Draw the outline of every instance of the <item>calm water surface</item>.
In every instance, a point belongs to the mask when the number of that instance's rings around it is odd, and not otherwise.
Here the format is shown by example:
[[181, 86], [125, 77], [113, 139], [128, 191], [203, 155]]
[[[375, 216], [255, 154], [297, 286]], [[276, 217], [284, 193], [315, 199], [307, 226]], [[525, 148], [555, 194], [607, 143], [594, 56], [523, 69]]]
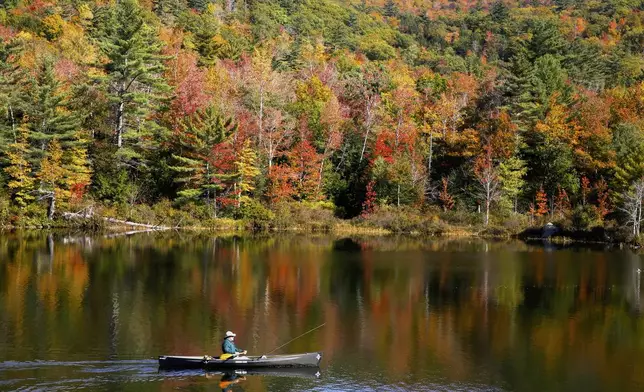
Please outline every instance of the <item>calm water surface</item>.
[[[630, 251], [575, 249], [559, 250], [517, 243], [493, 243], [476, 240], [424, 240], [397, 238], [348, 238], [305, 236], [255, 238], [194, 236], [177, 233], [108, 238], [24, 233], [0, 235], [0, 390], [193, 391], [407, 391], [644, 391], [644, 329], [641, 282], [642, 257]], [[322, 323], [326, 326], [288, 345], [281, 352], [324, 351], [320, 376], [291, 374], [247, 375], [237, 378], [202, 371], [159, 372], [155, 357], [161, 354], [218, 355], [222, 336], [229, 329], [238, 333], [237, 345], [259, 355]]]

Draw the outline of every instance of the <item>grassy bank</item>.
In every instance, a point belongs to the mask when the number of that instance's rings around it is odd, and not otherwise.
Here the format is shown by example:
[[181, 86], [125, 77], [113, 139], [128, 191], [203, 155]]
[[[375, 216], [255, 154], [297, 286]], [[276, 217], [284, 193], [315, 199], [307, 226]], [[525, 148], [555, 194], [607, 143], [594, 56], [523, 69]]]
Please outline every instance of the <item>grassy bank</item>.
[[[54, 220], [47, 219], [46, 209], [33, 207], [19, 210], [0, 206], [0, 227], [11, 229], [71, 229], [96, 232], [105, 231], [175, 229], [198, 231], [229, 232], [271, 232], [332, 233], [344, 235], [385, 235], [398, 234], [428, 237], [448, 236], [455, 237], [512, 238], [543, 241], [542, 225], [531, 226], [528, 217], [518, 214], [491, 217], [490, 224], [485, 227], [482, 214], [463, 211], [443, 211], [437, 208], [419, 210], [408, 207], [378, 207], [370, 214], [350, 219], [337, 218], [332, 204], [323, 202], [313, 203], [283, 203], [267, 208], [256, 202], [242, 207], [237, 214], [229, 217], [215, 217], [211, 211], [197, 206], [184, 206], [178, 208], [166, 200], [151, 206], [143, 204], [132, 205], [102, 206], [94, 204], [75, 206], [75, 214], [57, 214]], [[612, 223], [604, 227], [588, 227], [580, 229], [565, 219], [555, 222], [557, 230], [546, 240], [559, 243], [578, 242], [640, 244], [640, 238], [632, 236], [628, 228], [620, 227]]]

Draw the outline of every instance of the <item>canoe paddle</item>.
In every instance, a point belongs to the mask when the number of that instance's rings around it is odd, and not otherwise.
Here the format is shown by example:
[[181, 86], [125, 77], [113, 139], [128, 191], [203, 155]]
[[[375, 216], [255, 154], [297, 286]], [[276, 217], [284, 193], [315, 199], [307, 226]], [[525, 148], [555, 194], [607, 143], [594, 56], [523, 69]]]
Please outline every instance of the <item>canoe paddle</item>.
[[267, 353], [262, 355], [258, 358], [256, 359], [260, 359], [265, 356], [285, 346], [299, 338], [324, 326], [327, 323], [324, 323], [294, 338], [274, 349]]

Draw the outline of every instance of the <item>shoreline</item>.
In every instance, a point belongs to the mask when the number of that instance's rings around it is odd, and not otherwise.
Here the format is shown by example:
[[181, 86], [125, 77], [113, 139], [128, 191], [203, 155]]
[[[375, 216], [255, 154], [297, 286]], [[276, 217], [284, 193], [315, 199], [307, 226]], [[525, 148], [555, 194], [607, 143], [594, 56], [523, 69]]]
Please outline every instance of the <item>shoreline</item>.
[[[541, 228], [535, 227], [524, 228], [521, 232], [498, 232], [489, 227], [457, 226], [446, 224], [439, 230], [431, 230], [427, 232], [415, 231], [395, 231], [382, 227], [376, 227], [357, 225], [348, 221], [341, 221], [331, 225], [313, 224], [309, 226], [297, 225], [285, 228], [268, 228], [260, 230], [253, 230], [242, 220], [222, 219], [221, 225], [191, 225], [174, 227], [140, 223], [108, 225], [97, 228], [91, 229], [83, 225], [73, 224], [64, 224], [60, 221], [56, 221], [51, 225], [28, 225], [22, 226], [8, 225], [0, 226], [0, 232], [31, 231], [64, 231], [79, 232], [86, 235], [101, 234], [109, 238], [149, 233], [177, 232], [192, 233], [210, 233], [234, 235], [241, 234], [267, 234], [271, 235], [292, 234], [330, 235], [387, 237], [396, 236], [433, 239], [442, 238], [474, 238], [494, 240], [517, 240], [527, 243], [551, 244], [563, 246], [586, 245], [607, 245], [612, 247], [627, 248], [638, 250], [642, 246], [636, 242], [619, 241], [614, 238], [609, 238], [602, 240], [597, 239], [597, 230], [603, 233], [609, 231], [603, 228], [595, 228], [591, 230], [583, 230], [571, 231], [563, 230], [559, 233], [546, 237], [534, 234]], [[115, 221], [114, 218], [107, 219]]]

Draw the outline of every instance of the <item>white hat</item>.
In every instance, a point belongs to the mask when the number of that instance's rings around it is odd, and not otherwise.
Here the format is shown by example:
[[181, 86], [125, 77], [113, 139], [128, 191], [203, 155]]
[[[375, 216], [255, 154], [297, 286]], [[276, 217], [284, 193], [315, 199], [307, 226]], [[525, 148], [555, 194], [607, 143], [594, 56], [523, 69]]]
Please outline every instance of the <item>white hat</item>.
[[230, 337], [234, 337], [237, 335], [231, 331], [227, 331], [226, 334], [226, 338]]

